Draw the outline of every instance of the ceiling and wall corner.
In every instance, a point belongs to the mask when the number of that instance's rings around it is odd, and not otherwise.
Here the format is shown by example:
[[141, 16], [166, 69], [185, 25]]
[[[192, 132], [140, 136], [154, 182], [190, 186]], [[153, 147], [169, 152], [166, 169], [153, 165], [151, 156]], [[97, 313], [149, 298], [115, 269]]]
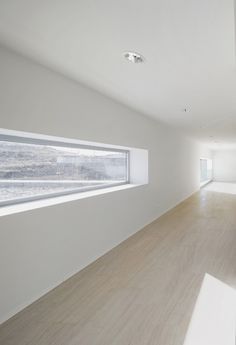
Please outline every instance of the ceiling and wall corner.
[[[97, 2], [90, 0], [83, 2], [72, 0], [50, 0], [44, 1], [20, 0], [0, 0], [0, 42], [45, 65], [87, 85], [136, 110], [181, 130], [214, 148], [221, 145], [236, 146], [236, 106], [235, 35], [234, 1], [230, 0], [219, 1], [211, 0], [173, 0], [169, 1], [161, 0], [131, 0], [127, 1], [101, 0]], [[131, 50], [139, 53], [145, 57], [144, 64], [131, 64], [125, 60], [123, 54]]]

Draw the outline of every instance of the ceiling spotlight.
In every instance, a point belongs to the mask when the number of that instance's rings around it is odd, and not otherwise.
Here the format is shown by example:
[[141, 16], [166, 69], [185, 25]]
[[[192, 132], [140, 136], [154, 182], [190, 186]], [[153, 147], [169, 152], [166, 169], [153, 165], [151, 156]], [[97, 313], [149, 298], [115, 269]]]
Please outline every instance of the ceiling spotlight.
[[126, 52], [123, 54], [125, 58], [129, 61], [133, 63], [143, 63], [144, 61], [145, 60], [143, 56], [135, 52]]

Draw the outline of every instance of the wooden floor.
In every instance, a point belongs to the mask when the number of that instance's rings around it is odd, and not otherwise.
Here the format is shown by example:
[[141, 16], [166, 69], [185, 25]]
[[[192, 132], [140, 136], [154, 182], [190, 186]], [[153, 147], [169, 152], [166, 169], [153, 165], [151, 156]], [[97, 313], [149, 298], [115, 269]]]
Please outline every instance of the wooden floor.
[[204, 276], [206, 272], [236, 288], [236, 195], [224, 194], [202, 190], [129, 239], [8, 321], [0, 327], [0, 345], [7, 345], [183, 345], [191, 316]]

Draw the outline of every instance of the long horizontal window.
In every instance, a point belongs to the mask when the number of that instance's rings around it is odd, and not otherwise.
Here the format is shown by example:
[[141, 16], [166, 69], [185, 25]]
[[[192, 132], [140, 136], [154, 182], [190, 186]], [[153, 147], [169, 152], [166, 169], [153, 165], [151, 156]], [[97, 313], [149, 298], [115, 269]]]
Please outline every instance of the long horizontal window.
[[37, 199], [85, 191], [128, 183], [129, 181], [129, 152], [124, 150], [119, 150], [96, 147], [72, 145], [60, 143], [49, 143], [45, 140], [32, 140], [21, 138], [15, 138], [0, 136], [0, 205], [5, 205]]

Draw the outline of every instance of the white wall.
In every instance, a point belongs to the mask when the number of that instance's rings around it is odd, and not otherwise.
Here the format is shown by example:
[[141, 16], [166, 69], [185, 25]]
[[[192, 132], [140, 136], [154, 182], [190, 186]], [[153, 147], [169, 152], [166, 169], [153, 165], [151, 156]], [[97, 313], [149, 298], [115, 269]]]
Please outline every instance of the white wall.
[[0, 47], [0, 112], [1, 116], [0, 127], [10, 129], [40, 133], [85, 140], [149, 149], [149, 184], [144, 186], [43, 208], [6, 216], [0, 218], [0, 320], [3, 321], [68, 277], [81, 269], [97, 258], [190, 195], [199, 188], [199, 157], [207, 154], [198, 144], [181, 136], [175, 131], [137, 113], [105, 97], [100, 94], [13, 53]]
[[214, 181], [225, 182], [236, 182], [236, 150], [231, 149], [233, 150], [222, 150], [214, 151], [213, 154], [213, 167]]

